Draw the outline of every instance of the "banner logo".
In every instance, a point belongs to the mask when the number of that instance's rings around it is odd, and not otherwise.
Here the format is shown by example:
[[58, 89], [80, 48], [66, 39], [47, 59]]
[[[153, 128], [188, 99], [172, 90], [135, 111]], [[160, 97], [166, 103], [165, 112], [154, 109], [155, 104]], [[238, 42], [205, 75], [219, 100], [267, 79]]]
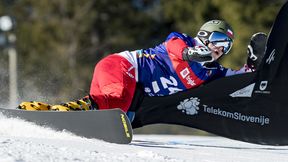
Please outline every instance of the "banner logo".
[[192, 97], [188, 99], [184, 99], [186, 100], [180, 102], [180, 103], [177, 107], [177, 109], [182, 111], [182, 112], [187, 114], [188, 115], [193, 115], [198, 114], [199, 107], [200, 101], [201, 100], [196, 97]]
[[232, 97], [251, 97], [252, 95], [253, 90], [255, 85], [255, 83], [251, 84], [243, 88], [236, 91], [229, 95]]
[[264, 94], [270, 94], [271, 92], [267, 90], [266, 90], [268, 86], [268, 81], [261, 81], [259, 85], [259, 90], [257, 90], [253, 93]]
[[267, 88], [268, 81], [261, 81], [260, 86], [259, 84], [259, 88], [262, 92], [263, 91]]
[[180, 102], [180, 103], [177, 107], [177, 109], [181, 111], [187, 115], [192, 115], [190, 116], [198, 115], [202, 113], [204, 113], [220, 117], [227, 118], [238, 121], [251, 123], [258, 124], [262, 126], [271, 124], [270, 123], [270, 118], [267, 117], [263, 115], [258, 115], [252, 114], [254, 115], [246, 114], [241, 113], [243, 112], [233, 111], [227, 111], [230, 109], [224, 109], [219, 107], [215, 107], [204, 104], [200, 104], [200, 99], [197, 97], [192, 97], [190, 98], [185, 100]]
[[267, 59], [266, 58], [266, 63], [269, 64], [273, 61], [274, 61], [275, 57], [275, 50], [274, 48]]

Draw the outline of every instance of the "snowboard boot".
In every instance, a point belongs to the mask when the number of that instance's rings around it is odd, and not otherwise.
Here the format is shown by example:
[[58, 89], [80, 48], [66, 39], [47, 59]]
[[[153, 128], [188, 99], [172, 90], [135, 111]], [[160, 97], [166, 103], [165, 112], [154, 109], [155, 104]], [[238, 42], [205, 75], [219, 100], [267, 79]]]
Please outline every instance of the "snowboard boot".
[[47, 104], [47, 103], [32, 101], [28, 102], [22, 102], [18, 107], [18, 109], [33, 111], [43, 111], [47, 110], [46, 111], [51, 109], [51, 105]]
[[259, 32], [257, 33], [255, 33], [251, 38], [250, 43], [248, 46], [247, 52], [248, 54], [247, 63], [248, 67], [254, 71], [258, 68], [264, 56], [266, 47], [267, 36], [265, 33]]
[[98, 107], [96, 103], [91, 99], [90, 98], [89, 96], [86, 96], [78, 100], [61, 104], [57, 105], [53, 105], [51, 108], [52, 111], [81, 111], [94, 110], [98, 109]]

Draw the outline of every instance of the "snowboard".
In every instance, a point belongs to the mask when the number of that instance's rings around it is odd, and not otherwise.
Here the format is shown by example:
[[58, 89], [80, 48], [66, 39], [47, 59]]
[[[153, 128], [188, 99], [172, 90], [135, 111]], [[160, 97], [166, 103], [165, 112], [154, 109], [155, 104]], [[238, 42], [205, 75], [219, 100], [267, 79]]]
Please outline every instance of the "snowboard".
[[15, 109], [8, 109], [0, 108], [0, 112], [4, 115], [8, 117], [14, 117], [26, 120], [27, 121], [32, 122], [38, 125], [44, 126], [60, 131], [64, 130], [72, 133], [76, 135], [81, 136], [88, 138], [93, 138], [103, 140], [107, 142], [115, 143], [120, 144], [127, 144], [131, 142], [133, 134], [131, 125], [129, 120], [126, 115], [122, 110], [118, 109], [105, 110], [77, 111], [70, 111], [66, 112], [56, 111], [31, 111]]

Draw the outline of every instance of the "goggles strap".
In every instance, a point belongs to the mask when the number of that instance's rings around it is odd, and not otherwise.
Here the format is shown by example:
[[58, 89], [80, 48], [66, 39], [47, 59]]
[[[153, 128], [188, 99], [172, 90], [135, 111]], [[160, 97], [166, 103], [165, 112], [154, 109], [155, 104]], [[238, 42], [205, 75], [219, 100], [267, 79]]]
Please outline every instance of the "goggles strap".
[[199, 38], [204, 45], [207, 46], [208, 46], [209, 42], [210, 43], [209, 39], [208, 39], [204, 37], [199, 37]]

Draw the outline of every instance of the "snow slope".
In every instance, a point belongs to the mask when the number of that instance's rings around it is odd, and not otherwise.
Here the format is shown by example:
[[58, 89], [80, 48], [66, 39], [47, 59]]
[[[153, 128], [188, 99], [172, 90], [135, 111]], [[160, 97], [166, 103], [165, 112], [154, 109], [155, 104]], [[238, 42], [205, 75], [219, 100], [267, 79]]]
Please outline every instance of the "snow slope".
[[127, 162], [131, 161], [143, 162], [141, 161], [154, 162], [172, 162], [191, 161], [195, 162], [224, 161], [230, 162], [234, 161], [253, 162], [288, 162], [288, 146], [266, 146], [250, 144], [219, 137], [178, 136], [169, 135], [135, 135], [133, 142], [129, 145], [125, 145], [113, 144], [93, 139], [82, 138], [66, 132], [57, 132], [48, 128], [41, 127], [22, 120], [7, 118], [0, 114], [0, 162], [20, 162], [25, 161], [29, 162], [42, 161], [90, 161], [109, 162], [113, 161], [118, 162], [123, 161]]

